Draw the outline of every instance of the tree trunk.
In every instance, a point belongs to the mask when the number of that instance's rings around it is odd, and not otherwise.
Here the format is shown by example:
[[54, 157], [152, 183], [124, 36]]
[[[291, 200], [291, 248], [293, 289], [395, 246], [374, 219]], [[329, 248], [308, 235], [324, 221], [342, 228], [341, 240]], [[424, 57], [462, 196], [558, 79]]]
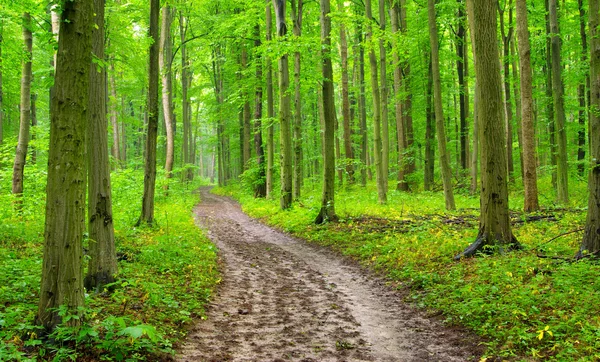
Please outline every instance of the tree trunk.
[[172, 64], [171, 60], [172, 56], [171, 28], [172, 18], [172, 10], [168, 4], [162, 8], [162, 14], [160, 36], [160, 47], [159, 64], [161, 76], [163, 117], [165, 122], [166, 134], [166, 146], [165, 169], [167, 178], [171, 178], [174, 162], [174, 129], [173, 125], [174, 121], [173, 105], [172, 76]]
[[[37, 118], [37, 109], [36, 104], [37, 98], [37, 94], [31, 94], [31, 126], [32, 130], [31, 135], [31, 139], [35, 144], [37, 127], [38, 123]], [[38, 152], [35, 146], [32, 145], [30, 148], [31, 150], [31, 163], [36, 165], [37, 160], [37, 156]]]
[[[82, 244], [85, 227], [86, 141], [86, 126], [88, 114], [89, 73], [92, 62], [91, 54], [92, 50], [93, 1], [75, 0], [64, 2], [62, 15], [56, 72], [54, 97], [51, 101], [51, 114], [48, 162], [46, 217], [44, 237], [45, 241], [39, 304], [36, 319], [36, 324], [43, 326], [47, 333], [51, 331], [63, 320], [59, 308], [65, 308], [68, 315], [80, 316], [84, 301], [83, 270], [82, 261], [83, 255]], [[66, 324], [70, 326], [80, 325], [81, 318], [72, 318]]]
[[[369, 49], [369, 58], [371, 73], [371, 80], [373, 104], [373, 121], [374, 161], [376, 172], [376, 176], [378, 195], [378, 200], [381, 205], [387, 203], [387, 192], [383, 165], [382, 154], [381, 125], [381, 110], [380, 91], [378, 77], [377, 60], [375, 55], [374, 46]], [[371, 0], [365, 0], [365, 9], [367, 20], [366, 40], [368, 44], [373, 42], [372, 27], [373, 19], [371, 5]]]
[[193, 172], [192, 167], [194, 163], [194, 160], [192, 156], [193, 150], [192, 144], [191, 105], [188, 93], [189, 87], [191, 86], [192, 76], [189, 61], [187, 54], [186, 41], [186, 34], [187, 24], [182, 12], [180, 12], [179, 19], [181, 62], [182, 106], [183, 139], [182, 146], [182, 162], [184, 166], [184, 179], [190, 182], [193, 178]]
[[455, 259], [471, 256], [480, 251], [489, 252], [485, 247], [489, 246], [498, 248], [500, 252], [520, 247], [511, 230], [508, 205], [507, 163], [505, 147], [505, 131], [502, 120], [503, 116], [500, 65], [499, 61], [500, 57], [497, 41], [497, 27], [496, 0], [476, 0], [473, 5], [474, 31], [475, 48], [477, 56], [476, 69], [476, 74], [481, 93], [479, 108], [481, 156], [482, 177], [480, 199], [481, 205], [480, 228], [476, 241]]
[[[349, 89], [348, 53], [347, 34], [346, 25], [342, 22], [340, 22], [340, 49], [341, 61], [342, 83], [342, 107], [343, 129], [343, 133], [345, 160], [345, 169], [347, 176], [347, 180], [348, 184], [354, 184], [354, 173], [353, 160], [354, 158], [352, 146], [351, 111]], [[342, 13], [344, 12], [344, 7], [341, 1], [338, 4], [338, 11]]]
[[27, 12], [22, 15], [22, 33], [24, 45], [24, 54], [25, 60], [22, 61], [21, 86], [20, 113], [20, 123], [18, 141], [13, 168], [12, 187], [12, 193], [18, 197], [22, 196], [23, 190], [23, 179], [27, 153], [30, 137], [31, 98], [32, 64], [32, 44], [31, 17]]
[[546, 35], [546, 61], [544, 70], [546, 75], [545, 84], [546, 108], [546, 115], [548, 127], [549, 142], [550, 164], [552, 167], [552, 185], [555, 190], [557, 187], [557, 175], [556, 171], [557, 161], [557, 156], [555, 134], [555, 110], [553, 100], [552, 80], [553, 76], [552, 72], [551, 41], [551, 33], [549, 15], [549, 0], [545, 0], [546, 16], [545, 15]]
[[120, 142], [119, 129], [117, 117], [117, 113], [116, 104], [117, 100], [116, 83], [116, 77], [114, 63], [114, 58], [110, 63], [110, 95], [109, 106], [110, 120], [112, 128], [112, 143], [111, 152], [113, 157], [119, 165], [121, 160], [120, 149]]
[[379, 37], [380, 67], [380, 76], [381, 80], [380, 97], [381, 105], [380, 109], [381, 113], [381, 142], [382, 146], [381, 151], [381, 171], [383, 178], [383, 186], [387, 194], [388, 187], [389, 167], [389, 133], [388, 110], [388, 98], [387, 75], [387, 64], [386, 49], [384, 40], [386, 29], [386, 19], [385, 4], [386, 0], [379, 0], [379, 23], [381, 32], [381, 36]]
[[[470, 192], [473, 196], [476, 192], [478, 187], [478, 170], [479, 162], [478, 158], [479, 154], [479, 126], [478, 107], [480, 96], [480, 91], [478, 82], [476, 80], [474, 88], [475, 88], [473, 112], [473, 140], [471, 160], [471, 179]], [[476, 64], [477, 60], [473, 31], [474, 28], [475, 30], [473, 12], [473, 0], [466, 0], [467, 16], [470, 30], [470, 38], [473, 57], [473, 63]]]
[[331, 57], [331, 36], [330, 0], [320, 0], [320, 7], [321, 12], [320, 17], [321, 30], [322, 82], [323, 125], [323, 149], [324, 153], [323, 188], [320, 211], [314, 223], [320, 224], [330, 221], [334, 222], [337, 221], [334, 204], [335, 184], [335, 158], [334, 153], [335, 149], [335, 108], [333, 78], [333, 71]]
[[[244, 100], [241, 115], [241, 122], [240, 126], [241, 136], [241, 140], [242, 170], [246, 170], [248, 166], [248, 163], [251, 157], [251, 143], [250, 139], [251, 135], [251, 122], [250, 96], [244, 88], [241, 93]], [[242, 79], [248, 65], [248, 54], [245, 45], [241, 44], [241, 66], [240, 79]]]
[[[522, 116], [522, 111], [521, 98], [519, 92], [519, 85], [520, 83], [517, 62], [518, 64], [517, 58], [518, 56], [515, 47], [515, 36], [513, 36], [510, 45], [512, 76], [512, 83], [513, 95], [515, 100], [516, 110], [515, 116], [517, 129], [517, 139], [519, 152], [520, 166], [521, 175], [524, 175], [523, 152], [522, 129], [523, 128], [521, 114]], [[512, 22], [512, 11], [510, 11], [510, 22]]]
[[357, 31], [357, 40], [359, 48], [359, 69], [358, 74], [359, 92], [358, 103], [359, 125], [361, 140], [360, 154], [361, 164], [361, 177], [360, 182], [362, 187], [366, 186], [367, 180], [367, 165], [368, 143], [367, 121], [366, 110], [365, 78], [365, 50], [363, 45], [362, 26], [358, 26]]
[[[293, 197], [296, 201], [300, 198], [303, 181], [303, 161], [302, 136], [301, 89], [301, 53], [297, 50], [294, 54], [294, 79], [295, 83], [294, 104], [294, 119], [293, 140], [294, 164], [293, 187]], [[303, 0], [291, 0], [292, 7], [293, 33], [296, 38], [301, 38], [302, 32]]]
[[[585, 165], [586, 125], [586, 84], [590, 85], [590, 79], [589, 72], [586, 71], [585, 80], [580, 83], [578, 87], [578, 96], [579, 104], [578, 119], [579, 123], [578, 138], [578, 149], [577, 156], [578, 164], [577, 166], [579, 175], [583, 177], [585, 170]], [[583, 3], [583, 0], [578, 0], [580, 27], [580, 32], [582, 48], [581, 59], [581, 64], [588, 64], [588, 51], [585, 18], [585, 11]]]
[[600, 213], [600, 140], [598, 136], [600, 132], [600, 20], [600, 5], [598, 0], [589, 0], [589, 13], [590, 47], [591, 52], [590, 61], [590, 89], [591, 93], [590, 104], [590, 127], [589, 132], [595, 137], [590, 137], [591, 142], [590, 167], [588, 182], [588, 189], [589, 193], [588, 202], [588, 211], [583, 239], [581, 245], [578, 257], [582, 257], [589, 254], [597, 255], [600, 251]]
[[531, 52], [528, 25], [528, 17], [526, 5], [526, 0], [516, 0], [517, 31], [520, 60], [521, 109], [523, 154], [523, 167], [524, 171], [523, 175], [524, 189], [524, 210], [528, 212], [539, 210], [537, 183], [537, 168], [534, 125], [533, 108], [533, 87], [531, 61]]
[[[405, 50], [404, 60], [402, 64], [402, 69], [404, 82], [404, 86], [406, 95], [404, 100], [403, 113], [403, 122], [405, 127], [407, 150], [407, 157], [406, 174], [412, 174], [415, 170], [415, 154], [412, 109], [411, 73], [411, 69], [408, 54], [408, 50]], [[407, 9], [406, 0], [400, 0], [400, 28], [406, 39], [408, 33], [407, 16]]]
[[468, 168], [468, 128], [467, 124], [468, 110], [467, 96], [469, 91], [467, 85], [465, 77], [465, 68], [467, 65], [465, 61], [465, 51], [467, 42], [466, 38], [465, 19], [465, 13], [464, 6], [465, 0], [457, 0], [458, 4], [458, 12], [457, 14], [458, 28], [456, 36], [457, 71], [459, 86], [460, 128], [460, 164], [462, 169], [465, 170]]
[[[87, 290], [101, 290], [104, 285], [114, 282], [114, 276], [117, 272], [117, 264], [113, 223], [112, 202], [107, 136], [106, 101], [107, 95], [106, 68], [92, 63], [90, 70], [89, 97], [87, 134], [88, 138], [88, 218], [89, 254], [90, 258], [84, 284]], [[105, 39], [104, 20], [105, 16], [105, 0], [94, 0], [94, 30], [92, 36], [93, 53], [96, 59], [104, 61], [105, 57], [104, 43]]]
[[[289, 83], [288, 54], [283, 53], [279, 59], [279, 85], [280, 99], [279, 106], [280, 134], [280, 141], [281, 147], [280, 151], [281, 185], [281, 192], [280, 207], [284, 210], [289, 208], [292, 203], [292, 149], [291, 126], [291, 111], [290, 96], [288, 91]], [[273, 0], [276, 17], [277, 33], [281, 41], [285, 41], [287, 33], [285, 4], [286, 6], [286, 0]]]
[[[504, 75], [503, 77], [504, 103], [506, 127], [506, 145], [508, 165], [508, 175], [512, 178], [514, 172], [512, 146], [513, 141], [512, 138], [512, 132], [513, 116], [511, 100], [510, 73], [510, 43], [513, 31], [512, 27], [506, 32], [504, 17], [504, 10], [499, 7], [500, 26], [503, 46], [503, 59], [502, 59]], [[507, 6], [512, 7], [512, 1], [509, 1]]]
[[395, 1], [392, 6], [391, 13], [391, 24], [394, 35], [393, 54], [394, 70], [395, 110], [395, 116], [397, 132], [398, 152], [398, 179], [397, 190], [402, 191], [409, 191], [409, 184], [405, 181], [406, 167], [406, 153], [407, 147], [406, 132], [404, 124], [402, 95], [402, 83], [403, 77], [402, 72], [402, 68], [400, 60], [400, 41], [399, 43], [400, 23], [399, 19], [400, 11], [400, 6], [399, 2]]
[[142, 212], [138, 223], [153, 224], [154, 220], [154, 200], [156, 177], [157, 132], [158, 128], [158, 107], [159, 49], [158, 43], [159, 19], [159, 0], [150, 0], [150, 20], [149, 37], [152, 41], [149, 52], [149, 64], [148, 109], [149, 115], [148, 119], [146, 145], [145, 169], [144, 178], [144, 191], [142, 203]]
[[[274, 111], [273, 71], [271, 58], [267, 53], [265, 66], [267, 72], [266, 76], [267, 98], [267, 125], [267, 158], [266, 181], [266, 196], [270, 198], [273, 192], [274, 164], [274, 131], [273, 127]], [[270, 5], [270, 0], [266, 0], [266, 28], [265, 30], [267, 43], [272, 40], [272, 13]]]
[[426, 120], [425, 143], [424, 177], [424, 190], [431, 191], [434, 183], [435, 156], [434, 141], [434, 118], [432, 102], [433, 104], [433, 74], [431, 57], [429, 57], [428, 68], [429, 69], [426, 93]]
[[262, 122], [261, 122], [263, 115], [262, 109], [263, 99], [262, 76], [262, 60], [260, 54], [260, 48], [262, 43], [260, 39], [260, 27], [257, 23], [255, 26], [255, 38], [254, 47], [257, 55], [256, 64], [256, 78], [254, 123], [254, 127], [253, 131], [254, 135], [254, 145], [256, 156], [258, 171], [258, 180], [255, 180], [254, 187], [254, 197], [266, 198], [265, 162], [262, 135]]
[[435, 4], [435, 0], [428, 0], [428, 15], [432, 64], [434, 97], [434, 105], [436, 124], [436, 130], [438, 141], [438, 148], [442, 178], [444, 190], [445, 202], [447, 211], [456, 209], [452, 190], [451, 171], [449, 161], [449, 156], [447, 150], [442, 98], [441, 81], [439, 63], [439, 46], [436, 21]]

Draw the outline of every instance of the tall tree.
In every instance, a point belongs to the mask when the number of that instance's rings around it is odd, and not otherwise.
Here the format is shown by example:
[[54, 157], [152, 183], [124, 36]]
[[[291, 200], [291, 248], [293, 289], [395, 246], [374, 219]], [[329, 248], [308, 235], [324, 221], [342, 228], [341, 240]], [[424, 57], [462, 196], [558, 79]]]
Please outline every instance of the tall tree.
[[503, 115], [499, 53], [497, 41], [497, 27], [496, 0], [478, 0], [473, 2], [473, 16], [474, 28], [472, 29], [477, 57], [476, 68], [476, 75], [481, 94], [478, 110], [480, 123], [481, 160], [481, 188], [480, 197], [481, 209], [479, 233], [475, 242], [455, 258], [473, 256], [477, 251], [487, 251], [483, 248], [494, 246], [503, 251], [518, 247], [518, 243], [511, 230], [508, 205], [507, 161], [506, 157], [504, 119]]
[[382, 146], [381, 153], [381, 170], [383, 178], [383, 185], [387, 193], [388, 187], [389, 165], [389, 150], [390, 146], [388, 112], [388, 97], [387, 74], [387, 62], [386, 45], [384, 40], [386, 31], [386, 12], [385, 8], [386, 0], [379, 0], [379, 24], [381, 32], [381, 36], [379, 37], [380, 69], [381, 86], [380, 91], [380, 98], [381, 104], [380, 108], [381, 114], [381, 142]]
[[424, 176], [424, 190], [431, 191], [434, 180], [435, 163], [434, 132], [434, 120], [435, 118], [433, 108], [433, 76], [431, 55], [429, 56], [428, 63], [428, 76], [425, 97], [426, 95], [426, 106], [425, 115], [426, 119], [425, 142]]
[[359, 23], [356, 30], [357, 36], [356, 35], [359, 50], [358, 53], [358, 83], [359, 88], [358, 107], [359, 118], [360, 140], [360, 146], [361, 174], [360, 183], [362, 187], [366, 186], [367, 180], [367, 168], [368, 146], [367, 118], [366, 113], [366, 103], [365, 80], [365, 49], [363, 45], [362, 27]]
[[395, 100], [394, 98], [398, 149], [398, 179], [397, 190], [408, 191], [409, 186], [405, 179], [406, 169], [406, 157], [407, 143], [405, 126], [404, 124], [402, 94], [402, 80], [403, 82], [402, 66], [400, 60], [400, 2], [394, 0], [391, 11], [391, 24], [394, 35], [393, 54], [392, 54], [394, 65], [394, 82]]
[[[352, 133], [351, 126], [351, 111], [349, 91], [349, 78], [347, 30], [343, 21], [341, 21], [339, 25], [340, 37], [341, 73], [342, 71], [342, 107], [343, 129], [344, 150], [345, 156], [345, 169], [347, 176], [348, 183], [350, 184], [354, 183], [354, 169], [352, 161], [353, 157], [352, 141], [351, 137]], [[344, 8], [343, 3], [339, 0], [338, 5], [338, 11], [343, 14]]]
[[531, 61], [531, 52], [528, 25], [528, 17], [526, 5], [526, 0], [516, 0], [517, 32], [520, 61], [521, 106], [523, 157], [524, 202], [524, 211], [534, 211], [539, 209], [537, 185], [537, 168], [533, 108], [532, 74]]
[[[89, 78], [89, 98], [87, 131], [88, 141], [88, 217], [89, 253], [90, 258], [84, 284], [87, 290], [100, 289], [103, 285], [114, 282], [114, 276], [117, 272], [117, 265], [113, 221], [111, 188], [107, 133], [106, 102], [107, 97], [106, 68], [92, 63]], [[105, 0], [94, 0], [94, 28], [92, 36], [92, 51], [96, 60], [105, 61], [105, 30], [104, 26], [105, 10]]]
[[[36, 322], [48, 331], [53, 329], [63, 321], [58, 307], [64, 307], [69, 315], [80, 315], [84, 300], [83, 273], [82, 261], [83, 255], [82, 244], [85, 227], [85, 195], [86, 161], [84, 156], [86, 151], [86, 126], [88, 115], [89, 72], [91, 67], [93, 17], [93, 2], [85, 0], [64, 1], [61, 23], [56, 68], [55, 89], [51, 103], [50, 141], [49, 145], [48, 164], [46, 212], [44, 239], [44, 251], [40, 297]], [[66, 324], [77, 325], [81, 323], [81, 318], [72, 318]]]
[[558, 152], [557, 153], [557, 200], [561, 203], [567, 204], [569, 200], [568, 189], [568, 176], [566, 127], [564, 103], [564, 85], [562, 77], [561, 51], [562, 45], [558, 21], [558, 5], [557, 0], [549, 0], [549, 13], [551, 48], [552, 70], [552, 86], [553, 100], [555, 112], [555, 124], [557, 135]]
[[[578, 166], [578, 171], [580, 176], [584, 176], [585, 166], [585, 153], [586, 137], [585, 133], [586, 109], [586, 98], [589, 98], [589, 93], [585, 93], [587, 85], [587, 92], [589, 92], [590, 80], [589, 71], [586, 71], [584, 79], [580, 83], [578, 87], [578, 98], [579, 104], [578, 119], [579, 123], [578, 138], [578, 150], [577, 154]], [[578, 0], [580, 28], [580, 33], [582, 49], [581, 58], [581, 64], [588, 64], [588, 51], [586, 27], [585, 16], [585, 8], [582, 0]]]
[[256, 80], [255, 97], [254, 127], [253, 131], [254, 135], [254, 145], [256, 156], [258, 171], [258, 180], [255, 181], [254, 188], [254, 196], [264, 198], [266, 195], [265, 162], [262, 133], [263, 101], [263, 93], [262, 80], [263, 76], [262, 61], [259, 49], [262, 44], [260, 36], [260, 25], [256, 24], [255, 27], [254, 37], [255, 36], [254, 46], [257, 58], [255, 63], [256, 68], [255, 75]]
[[[190, 182], [193, 178], [193, 170], [190, 166], [194, 164], [192, 138], [192, 128], [191, 119], [192, 115], [189, 91], [192, 81], [192, 75], [190, 61], [187, 52], [186, 36], [187, 32], [187, 19], [180, 10], [179, 19], [181, 63], [182, 107], [183, 139], [182, 146], [182, 161], [185, 168], [184, 179]], [[250, 128], [248, 123], [248, 133]]]
[[465, 74], [465, 69], [468, 65], [466, 54], [466, 49], [467, 43], [465, 23], [466, 19], [465, 12], [465, 0], [457, 0], [458, 4], [457, 19], [458, 23], [456, 37], [456, 50], [457, 58], [456, 62], [459, 87], [460, 126], [460, 164], [462, 169], [464, 170], [468, 169], [468, 128], [467, 124], [468, 110], [468, 86]]
[[[479, 85], [476, 80], [474, 88], [473, 124], [473, 142], [471, 158], [471, 179], [470, 192], [472, 195], [476, 193], [478, 181], [479, 151], [479, 132], [478, 107], [480, 95]], [[474, 0], [466, 0], [467, 17], [470, 29], [475, 28], [473, 14], [473, 4]], [[472, 30], [470, 30], [470, 36], [471, 46], [473, 57], [473, 63], [476, 64], [477, 58], [474, 44], [475, 44]]]
[[27, 12], [22, 15], [22, 33], [24, 45], [24, 58], [22, 61], [21, 86], [20, 113], [20, 123], [18, 141], [13, 168], [12, 189], [12, 193], [18, 196], [22, 195], [23, 191], [23, 181], [25, 164], [30, 137], [31, 98], [32, 64], [32, 46], [33, 40], [31, 28], [32, 24], [30, 14]]
[[[281, 196], [280, 203], [281, 209], [286, 209], [290, 207], [292, 203], [292, 149], [291, 126], [291, 111], [290, 96], [288, 91], [289, 85], [288, 53], [283, 53], [279, 59], [279, 89], [280, 95], [279, 110], [280, 132], [280, 142], [281, 146], [280, 150], [281, 188]], [[277, 34], [281, 42], [287, 37], [286, 13], [286, 0], [273, 0], [274, 10], [275, 8]]]
[[[269, 197], [273, 194], [274, 160], [274, 131], [273, 127], [274, 109], [273, 73], [273, 69], [271, 57], [267, 53], [265, 62], [266, 72], [267, 106], [267, 158], [266, 181], [266, 196]], [[272, 41], [272, 13], [270, 4], [270, 0], [266, 0], [266, 26], [265, 30], [267, 43]]]
[[149, 51], [148, 96], [148, 119], [146, 139], [145, 165], [144, 180], [144, 190], [142, 202], [142, 211], [138, 223], [152, 224], [154, 221], [154, 199], [156, 179], [156, 162], [158, 119], [158, 89], [159, 67], [158, 61], [159, 55], [159, 46], [158, 42], [159, 38], [159, 17], [160, 5], [159, 0], [150, 0], [150, 19], [149, 36], [151, 43]]
[[[383, 165], [382, 154], [381, 123], [381, 112], [380, 91], [378, 77], [377, 60], [375, 54], [374, 47], [370, 47], [369, 54], [369, 59], [371, 74], [371, 79], [373, 106], [373, 123], [374, 161], [376, 172], [376, 177], [379, 203], [383, 204], [387, 202], [387, 192]], [[367, 43], [373, 42], [373, 33], [372, 26], [373, 20], [371, 4], [371, 0], [365, 0], [365, 13], [367, 20], [366, 39]]]
[[506, 133], [508, 169], [509, 174], [512, 177], [514, 171], [512, 146], [513, 142], [512, 137], [513, 119], [513, 115], [511, 99], [510, 70], [510, 43], [513, 35], [512, 18], [512, 0], [510, 0], [503, 5], [508, 6], [509, 16], [508, 32], [505, 23], [505, 10], [502, 6], [498, 6], [499, 11], [500, 27], [503, 46], [503, 54], [502, 61], [504, 74], [503, 78], [504, 100], [506, 128]]
[[589, 193], [588, 202], [588, 211], [585, 229], [578, 257], [582, 257], [587, 254], [593, 254], [597, 255], [600, 251], [600, 213], [600, 140], [598, 136], [600, 133], [600, 1], [596, 0], [589, 0], [589, 15], [590, 47], [591, 52], [590, 61], [590, 81], [591, 99], [590, 108], [590, 125], [589, 132], [595, 137], [590, 137], [591, 142], [590, 167], [588, 182], [588, 189]]
[[[301, 190], [303, 178], [303, 168], [302, 129], [302, 118], [301, 79], [301, 52], [297, 49], [294, 53], [294, 79], [295, 83], [294, 96], [293, 147], [294, 158], [293, 195], [294, 199], [299, 199], [301, 194]], [[302, 34], [303, 4], [303, 0], [291, 0], [291, 5], [293, 25], [293, 33], [295, 37], [300, 38]]]
[[320, 0], [321, 47], [322, 67], [322, 92], [323, 118], [322, 122], [323, 128], [323, 157], [324, 161], [323, 180], [323, 190], [321, 202], [321, 209], [314, 223], [320, 224], [329, 221], [337, 221], [334, 204], [335, 184], [335, 111], [333, 79], [333, 71], [331, 57], [331, 33], [330, 0]]
[[162, 14], [160, 34], [159, 59], [159, 64], [161, 76], [162, 90], [162, 97], [163, 117], [165, 122], [166, 134], [166, 147], [165, 168], [166, 174], [168, 178], [172, 177], [172, 173], [174, 162], [174, 116], [172, 82], [172, 43], [171, 36], [172, 10], [169, 4], [165, 4], [161, 10]]
[[455, 210], [455, 204], [452, 187], [451, 172], [447, 148], [442, 96], [440, 69], [439, 56], [439, 46], [436, 19], [435, 0], [428, 0], [428, 16], [430, 40], [432, 64], [433, 85], [434, 93], [434, 107], [436, 123], [436, 130], [438, 142], [438, 149], [442, 178], [444, 191], [446, 210]]

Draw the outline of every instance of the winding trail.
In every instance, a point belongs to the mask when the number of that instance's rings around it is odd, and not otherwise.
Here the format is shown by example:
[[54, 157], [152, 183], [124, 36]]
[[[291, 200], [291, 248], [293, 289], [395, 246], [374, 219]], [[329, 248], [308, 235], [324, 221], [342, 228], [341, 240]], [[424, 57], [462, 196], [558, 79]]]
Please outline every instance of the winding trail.
[[202, 202], [195, 209], [197, 222], [217, 245], [224, 264], [222, 268], [223, 279], [208, 310], [208, 319], [197, 324], [180, 350], [177, 361], [445, 361], [474, 361], [480, 352], [472, 338], [457, 330], [446, 328], [437, 321], [427, 318], [405, 303], [397, 292], [386, 286], [383, 281], [324, 248], [316, 247], [272, 229], [245, 215], [237, 203], [227, 198], [211, 194], [209, 186], [200, 189]]

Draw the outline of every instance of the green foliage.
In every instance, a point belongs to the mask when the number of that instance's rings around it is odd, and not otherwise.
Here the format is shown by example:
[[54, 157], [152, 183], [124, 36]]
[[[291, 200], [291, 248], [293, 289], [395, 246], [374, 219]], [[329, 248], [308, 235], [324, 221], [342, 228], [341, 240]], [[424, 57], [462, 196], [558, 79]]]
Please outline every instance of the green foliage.
[[[142, 171], [124, 170], [112, 174], [114, 220], [119, 266], [117, 281], [97, 294], [86, 294], [86, 308], [81, 311], [81, 317], [63, 314], [63, 323], [47, 339], [43, 339], [41, 331], [33, 323], [37, 310], [43, 242], [43, 230], [45, 171], [37, 166], [28, 166], [25, 177], [26, 190], [21, 213], [15, 213], [10, 192], [10, 173], [0, 171], [0, 244], [0, 302], [3, 307], [0, 311], [0, 361], [75, 360], [84, 356], [113, 361], [158, 360], [164, 355], [173, 353], [172, 345], [185, 336], [187, 326], [193, 319], [204, 316], [204, 308], [218, 279], [216, 264], [216, 249], [196, 226], [190, 212], [198, 199], [189, 195], [198, 185], [170, 180], [168, 194], [161, 186], [167, 182], [161, 175], [157, 180], [156, 211], [156, 225], [151, 228], [133, 228], [141, 203]], [[81, 318], [82, 326], [72, 327], [67, 325], [72, 318]]]
[[537, 253], [552, 257], [571, 258], [578, 248], [581, 233], [573, 233], [551, 240], [557, 236], [579, 228], [585, 223], [585, 210], [577, 207], [585, 204], [585, 183], [572, 180], [573, 203], [570, 208], [556, 209], [550, 180], [542, 179], [540, 183], [544, 210], [537, 214], [524, 214], [518, 211], [522, 206], [522, 190], [513, 190], [511, 197], [513, 232], [525, 248], [521, 251], [500, 255], [489, 255], [456, 262], [451, 259], [477, 236], [479, 199], [465, 194], [457, 195], [458, 212], [444, 212], [444, 200], [440, 193], [402, 193], [390, 191], [388, 205], [378, 205], [375, 185], [369, 184], [365, 189], [354, 186], [336, 193], [336, 210], [341, 219], [340, 223], [317, 226], [312, 223], [319, 209], [320, 188], [307, 186], [303, 191], [304, 197], [288, 211], [280, 211], [277, 200], [254, 199], [250, 193], [236, 185], [216, 190], [222, 194], [232, 195], [241, 201], [244, 211], [272, 225], [310, 241], [331, 247], [371, 268], [384, 273], [400, 287], [408, 291], [408, 298], [419, 307], [441, 311], [449, 325], [465, 325], [484, 338], [487, 349], [486, 356], [516, 359], [573, 360], [597, 360], [600, 356], [600, 308], [596, 302], [600, 297], [598, 282], [600, 262], [588, 259], [577, 262], [568, 262], [562, 259], [540, 258]]

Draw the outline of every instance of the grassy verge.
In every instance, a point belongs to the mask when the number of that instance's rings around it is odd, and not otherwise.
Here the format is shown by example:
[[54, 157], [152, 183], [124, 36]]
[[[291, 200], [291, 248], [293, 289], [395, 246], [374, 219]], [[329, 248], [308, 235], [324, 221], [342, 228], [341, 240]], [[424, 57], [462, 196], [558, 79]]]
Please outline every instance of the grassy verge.
[[466, 195], [456, 195], [458, 212], [445, 212], [442, 193], [419, 192], [413, 194], [390, 192], [388, 205], [377, 205], [376, 191], [372, 185], [339, 191], [336, 195], [336, 209], [341, 219], [341, 223], [316, 226], [313, 221], [319, 210], [320, 190], [305, 188], [303, 198], [288, 211], [279, 210], [279, 200], [254, 199], [241, 185], [233, 185], [215, 192], [232, 196], [240, 201], [244, 210], [252, 216], [309, 241], [328, 246], [385, 274], [409, 291], [408, 299], [421, 307], [443, 312], [446, 323], [464, 325], [485, 338], [487, 347], [486, 357], [499, 357], [516, 360], [600, 360], [600, 264], [593, 260], [583, 260], [575, 263], [557, 259], [537, 257], [538, 253], [554, 257], [572, 257], [579, 246], [581, 234], [576, 232], [553, 239], [555, 237], [582, 227], [585, 221], [585, 183], [574, 185], [573, 204], [566, 208], [556, 208], [545, 195], [552, 195], [550, 184], [542, 184], [542, 202], [546, 208], [542, 213], [525, 215], [517, 211], [522, 205], [522, 192], [513, 191], [511, 197], [512, 218], [515, 235], [524, 246], [524, 250], [503, 255], [483, 256], [455, 263], [452, 258], [474, 240], [477, 234], [479, 199]]
[[15, 215], [9, 191], [9, 175], [0, 173], [0, 318], [0, 361], [70, 360], [86, 361], [107, 360], [126, 361], [168, 359], [173, 352], [173, 345], [185, 336], [187, 327], [194, 318], [203, 318], [205, 306], [218, 280], [216, 249], [194, 224], [191, 211], [198, 198], [190, 194], [198, 185], [171, 181], [168, 195], [158, 185], [156, 203], [156, 227], [136, 228], [132, 226], [139, 215], [143, 174], [138, 171], [120, 171], [113, 174], [114, 217], [119, 267], [118, 281], [111, 286], [112, 292], [87, 293], [83, 326], [79, 328], [59, 327], [53, 336], [54, 343], [38, 339], [36, 327], [32, 325], [37, 308], [43, 247], [44, 172], [31, 167], [27, 174], [23, 213]]

